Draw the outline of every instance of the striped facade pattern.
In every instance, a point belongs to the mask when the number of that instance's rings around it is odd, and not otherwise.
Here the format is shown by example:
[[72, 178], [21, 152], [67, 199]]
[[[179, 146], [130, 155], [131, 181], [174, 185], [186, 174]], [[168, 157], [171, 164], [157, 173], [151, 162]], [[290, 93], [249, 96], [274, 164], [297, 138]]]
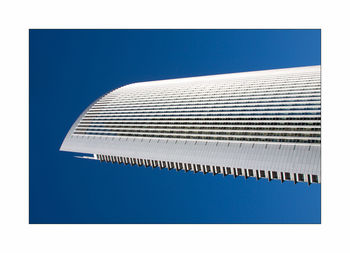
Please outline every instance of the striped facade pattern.
[[102, 162], [122, 164], [136, 166], [134, 165], [149, 167], [164, 169], [189, 172], [191, 171], [195, 173], [202, 172], [203, 174], [212, 173], [214, 176], [218, 174], [223, 174], [223, 176], [231, 175], [235, 177], [241, 176], [246, 179], [252, 177], [256, 178], [258, 180], [262, 178], [268, 179], [268, 181], [275, 180], [279, 180], [283, 183], [285, 181], [292, 181], [296, 184], [298, 182], [306, 182], [310, 185], [312, 183], [319, 183], [319, 179], [318, 175], [315, 175], [300, 173], [280, 172], [267, 170], [259, 170], [225, 167], [196, 164], [178, 162], [160, 161], [155, 160], [124, 157], [97, 154], [96, 158]]
[[[73, 142], [80, 139], [95, 139], [97, 144], [107, 138], [114, 140], [132, 140], [169, 141], [175, 144], [179, 142], [204, 143], [237, 144], [252, 145], [253, 149], [247, 152], [255, 152], [254, 145], [266, 145], [265, 149], [276, 146], [291, 147], [291, 152], [298, 148], [307, 151], [320, 152], [321, 134], [321, 86], [319, 66], [251, 72], [138, 83], [130, 84], [107, 93], [91, 105], [78, 119], [68, 134], [60, 150], [80, 152], [89, 150], [80, 149]], [[228, 175], [285, 180], [320, 183], [320, 173], [319, 162], [314, 166], [309, 161], [303, 161], [309, 171], [303, 171], [303, 168], [287, 171], [283, 168], [276, 170], [261, 170], [257, 168], [239, 168], [233, 164], [224, 165], [214, 159], [211, 164], [202, 164], [197, 158], [193, 161], [182, 161], [180, 156], [174, 161], [144, 157], [143, 152], [126, 157], [121, 154], [99, 152], [95, 149], [91, 152], [97, 160], [141, 165], [188, 171]], [[73, 145], [76, 150], [68, 147]], [[134, 149], [131, 144], [129, 149]]]

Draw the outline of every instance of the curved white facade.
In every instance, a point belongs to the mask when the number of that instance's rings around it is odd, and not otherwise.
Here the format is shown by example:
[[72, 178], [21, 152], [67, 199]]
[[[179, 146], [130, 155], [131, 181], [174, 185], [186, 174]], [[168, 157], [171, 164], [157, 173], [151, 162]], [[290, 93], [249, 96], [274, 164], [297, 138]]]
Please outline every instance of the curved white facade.
[[321, 106], [320, 99], [321, 92], [320, 73], [320, 66], [306, 67], [218, 75], [136, 83], [130, 84], [112, 91], [98, 99], [84, 111], [71, 128], [61, 146], [61, 150], [75, 152], [93, 154], [93, 158], [103, 161], [136, 164], [164, 168], [207, 173], [272, 179], [300, 181], [311, 183], [320, 183]]

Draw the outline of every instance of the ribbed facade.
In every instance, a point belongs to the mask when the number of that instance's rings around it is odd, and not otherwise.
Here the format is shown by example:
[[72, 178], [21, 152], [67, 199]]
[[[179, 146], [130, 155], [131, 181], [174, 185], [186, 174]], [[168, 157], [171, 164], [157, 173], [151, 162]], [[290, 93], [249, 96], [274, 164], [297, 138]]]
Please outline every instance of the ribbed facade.
[[104, 161], [118, 162], [189, 171], [208, 173], [261, 178], [301, 181], [312, 183], [320, 183], [321, 100], [320, 66], [307, 67], [230, 74], [147, 82], [130, 84], [112, 91], [100, 98], [86, 109], [73, 126], [62, 145], [61, 150], [94, 154], [94, 158]]

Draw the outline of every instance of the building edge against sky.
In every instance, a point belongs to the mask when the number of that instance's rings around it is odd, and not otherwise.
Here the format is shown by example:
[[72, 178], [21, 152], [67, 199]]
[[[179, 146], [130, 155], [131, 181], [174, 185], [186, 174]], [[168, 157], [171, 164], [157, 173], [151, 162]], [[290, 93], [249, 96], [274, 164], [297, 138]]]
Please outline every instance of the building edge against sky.
[[141, 165], [180, 170], [207, 173], [260, 178], [275, 179], [286, 181], [320, 183], [321, 103], [320, 66], [305, 67], [259, 71], [134, 83], [116, 89], [99, 98], [82, 113], [68, 132], [60, 150], [94, 155], [83, 157], [102, 161]]

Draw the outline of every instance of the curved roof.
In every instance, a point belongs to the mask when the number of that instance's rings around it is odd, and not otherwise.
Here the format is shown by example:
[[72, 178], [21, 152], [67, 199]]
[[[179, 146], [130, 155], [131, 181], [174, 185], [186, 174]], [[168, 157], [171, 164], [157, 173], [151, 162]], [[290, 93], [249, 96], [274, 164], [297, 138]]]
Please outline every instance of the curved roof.
[[320, 175], [320, 137], [321, 101], [320, 66], [307, 67], [239, 73], [136, 83], [127, 85], [109, 92], [92, 103], [79, 117], [69, 131], [60, 150], [85, 153], [113, 155], [158, 160], [169, 160], [224, 166], [233, 166], [254, 169], [273, 169], [279, 171], [299, 172]]

